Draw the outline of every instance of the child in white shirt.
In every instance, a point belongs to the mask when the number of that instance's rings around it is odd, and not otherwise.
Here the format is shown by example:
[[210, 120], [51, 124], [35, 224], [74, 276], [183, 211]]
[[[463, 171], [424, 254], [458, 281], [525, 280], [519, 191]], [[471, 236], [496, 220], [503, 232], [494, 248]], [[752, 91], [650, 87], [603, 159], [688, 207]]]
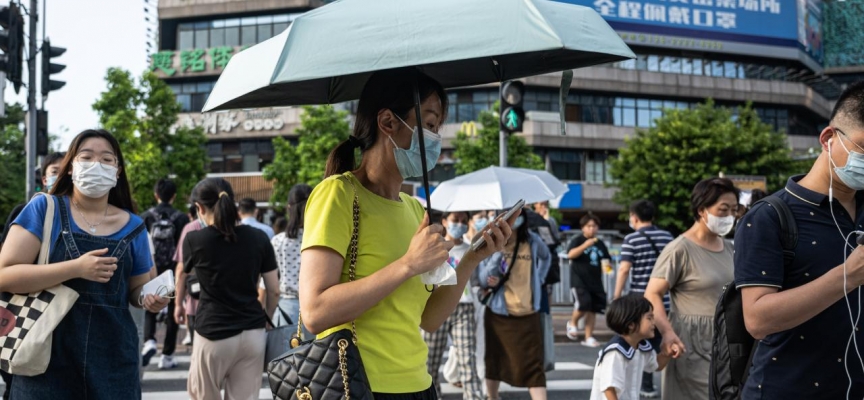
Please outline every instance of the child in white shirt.
[[619, 298], [612, 302], [607, 309], [606, 323], [616, 334], [600, 352], [594, 373], [591, 400], [639, 400], [643, 372], [655, 372], [663, 369], [672, 357], [676, 358], [681, 353], [677, 347], [673, 349], [673, 356], [655, 353], [654, 348], [648, 340], [655, 337], [655, 328], [652, 304], [640, 294], [633, 294]]

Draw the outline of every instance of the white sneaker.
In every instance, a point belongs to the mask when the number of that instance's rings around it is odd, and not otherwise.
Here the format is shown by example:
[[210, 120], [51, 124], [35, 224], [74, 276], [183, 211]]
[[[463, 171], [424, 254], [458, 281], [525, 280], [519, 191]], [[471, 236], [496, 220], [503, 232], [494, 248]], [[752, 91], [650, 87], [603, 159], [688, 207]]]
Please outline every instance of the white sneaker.
[[188, 346], [192, 344], [192, 338], [191, 334], [187, 331], [187, 333], [185, 337], [182, 342], [183, 345]]
[[141, 355], [142, 357], [142, 366], [145, 367], [149, 365], [151, 359], [155, 354], [157, 350], [157, 346], [156, 341], [151, 339], [145, 342], [143, 348]]
[[580, 343], [583, 345], [589, 347], [598, 347], [601, 345], [594, 337], [590, 337]]
[[178, 364], [175, 360], [174, 362], [173, 356], [166, 355], [162, 355], [159, 364], [159, 369], [163, 370], [166, 369], [170, 369], [175, 368], [179, 365]]
[[570, 321], [569, 320], [566, 324], [566, 335], [568, 339], [575, 341], [578, 339], [578, 329], [577, 327], [572, 325]]

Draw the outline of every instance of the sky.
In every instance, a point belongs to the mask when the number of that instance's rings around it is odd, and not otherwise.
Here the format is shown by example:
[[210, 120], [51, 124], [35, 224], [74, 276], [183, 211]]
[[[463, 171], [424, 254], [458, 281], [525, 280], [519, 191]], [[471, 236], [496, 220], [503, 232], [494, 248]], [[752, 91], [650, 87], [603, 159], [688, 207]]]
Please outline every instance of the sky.
[[[148, 26], [156, 31], [156, 24], [145, 22], [145, 7], [149, 9], [149, 19], [155, 22], [155, 4], [157, 0], [38, 0], [40, 15], [38, 34], [40, 46], [42, 38], [42, 24], [46, 22], [46, 33], [53, 46], [68, 49], [62, 56], [52, 59], [55, 63], [67, 65], [61, 73], [52, 75], [53, 79], [67, 82], [64, 87], [49, 94], [45, 107], [49, 116], [49, 132], [59, 137], [60, 143], [53, 146], [65, 151], [74, 136], [82, 130], [98, 127], [98, 116], [91, 106], [106, 88], [104, 77], [108, 67], [119, 67], [130, 71], [138, 77], [148, 66], [146, 47]], [[4, 94], [6, 103], [18, 102], [26, 105], [27, 89], [23, 86], [17, 96], [8, 81]], [[37, 90], [37, 107], [41, 106], [41, 95]], [[27, 68], [25, 63], [23, 81], [27, 82]], [[25, 15], [25, 36], [29, 32]], [[30, 0], [23, 0], [24, 5], [29, 8]], [[9, 0], [0, 0], [0, 4], [8, 5]], [[43, 3], [47, 11], [42, 19]]]

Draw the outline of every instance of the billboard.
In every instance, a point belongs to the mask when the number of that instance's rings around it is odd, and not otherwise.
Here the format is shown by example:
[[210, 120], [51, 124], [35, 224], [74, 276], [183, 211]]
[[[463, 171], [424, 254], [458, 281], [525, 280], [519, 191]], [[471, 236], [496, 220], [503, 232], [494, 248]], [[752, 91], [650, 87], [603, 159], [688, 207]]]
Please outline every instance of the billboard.
[[824, 58], [822, 22], [822, 0], [798, 0], [798, 38], [803, 51], [809, 56], [822, 65]]

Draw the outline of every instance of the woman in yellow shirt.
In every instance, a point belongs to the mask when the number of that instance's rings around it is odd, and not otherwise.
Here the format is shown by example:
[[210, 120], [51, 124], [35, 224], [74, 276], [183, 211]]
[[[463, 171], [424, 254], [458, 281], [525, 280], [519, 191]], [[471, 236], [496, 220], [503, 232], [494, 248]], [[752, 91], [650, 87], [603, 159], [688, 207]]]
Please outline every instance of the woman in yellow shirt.
[[[315, 188], [307, 203], [302, 249], [299, 291], [303, 323], [312, 332], [324, 337], [355, 322], [359, 348], [375, 399], [438, 399], [425, 365], [428, 349], [418, 328], [433, 333], [454, 310], [471, 275], [481, 260], [500, 250], [511, 234], [510, 222], [491, 227], [485, 236], [488, 245], [476, 252], [469, 251], [456, 269], [459, 284], [439, 287], [429, 294], [418, 276], [439, 266], [448, 259], [453, 243], [445, 241], [442, 226], [430, 224], [419, 202], [400, 190], [405, 179], [422, 175], [418, 136], [413, 132], [416, 125], [413, 94], [414, 85], [418, 85], [421, 97], [421, 110], [428, 167], [433, 169], [440, 153], [440, 136], [436, 133], [446, 118], [447, 96], [440, 84], [413, 68], [377, 72], [371, 76], [361, 94], [352, 136], [334, 149], [327, 162], [326, 179]], [[360, 213], [356, 281], [348, 282], [348, 252], [353, 222], [352, 206], [355, 190], [359, 199]], [[355, 165], [354, 150], [359, 150], [362, 157], [359, 167]]]

